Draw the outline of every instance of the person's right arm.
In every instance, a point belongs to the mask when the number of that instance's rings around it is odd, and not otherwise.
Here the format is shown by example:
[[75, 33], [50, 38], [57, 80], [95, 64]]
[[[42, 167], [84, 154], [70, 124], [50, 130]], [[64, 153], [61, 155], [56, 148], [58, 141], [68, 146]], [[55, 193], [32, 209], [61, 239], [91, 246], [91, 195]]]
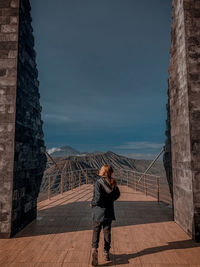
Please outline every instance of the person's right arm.
[[120, 196], [120, 191], [118, 187], [119, 186], [115, 186], [113, 189], [113, 190], [110, 194], [110, 196], [113, 201], [117, 200]]

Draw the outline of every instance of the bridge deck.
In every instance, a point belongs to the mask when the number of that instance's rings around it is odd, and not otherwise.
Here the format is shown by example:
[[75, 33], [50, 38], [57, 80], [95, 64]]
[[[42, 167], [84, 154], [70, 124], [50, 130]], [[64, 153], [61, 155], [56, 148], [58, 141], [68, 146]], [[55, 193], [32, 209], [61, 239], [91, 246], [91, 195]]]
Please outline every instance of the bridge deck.
[[[12, 239], [4, 239], [0, 240], [0, 266], [38, 266], [55, 267], [59, 266], [76, 267], [83, 267], [90, 266], [91, 258], [91, 239], [92, 235], [91, 226], [91, 209], [89, 206], [92, 194], [92, 185], [83, 185], [81, 187], [65, 193], [61, 196], [57, 196], [50, 200], [45, 200], [38, 204], [38, 218], [26, 227]], [[99, 255], [99, 266], [124, 266], [147, 267], [168, 267], [181, 266], [200, 267], [200, 245], [194, 242], [181, 230], [177, 224], [172, 221], [171, 210], [166, 204], [158, 204], [153, 198], [148, 197], [125, 186], [120, 186], [121, 197], [115, 204], [116, 215], [117, 219], [113, 224], [112, 231], [112, 243], [111, 254], [112, 262], [105, 263], [102, 258], [103, 236], [101, 232]]]

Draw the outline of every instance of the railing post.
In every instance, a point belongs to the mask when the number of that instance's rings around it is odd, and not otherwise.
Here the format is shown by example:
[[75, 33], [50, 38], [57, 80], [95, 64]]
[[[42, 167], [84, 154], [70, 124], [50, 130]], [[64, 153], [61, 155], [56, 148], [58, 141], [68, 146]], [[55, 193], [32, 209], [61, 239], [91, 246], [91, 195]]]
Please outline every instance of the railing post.
[[79, 187], [80, 189], [81, 181], [81, 171], [79, 171]]
[[61, 173], [61, 182], [60, 189], [62, 195], [63, 193], [63, 177], [64, 173]]
[[71, 190], [71, 171], [69, 174], [69, 190]]
[[67, 190], [70, 190], [70, 174], [68, 173], [66, 173], [67, 179], [66, 179], [68, 182]]
[[135, 173], [135, 176], [136, 180], [135, 178], [136, 184], [136, 190], [137, 192], [137, 187], [138, 183], [137, 179], [137, 175]]
[[49, 174], [48, 185], [48, 198], [50, 201], [51, 193], [51, 177]]
[[133, 176], [133, 185], [136, 191], [136, 186], [137, 188], [136, 183], [136, 175], [134, 171]]
[[73, 190], [73, 184], [72, 186], [73, 176], [73, 172], [71, 172], [70, 181], [70, 189]]
[[160, 188], [159, 181], [159, 177], [157, 177], [157, 200], [159, 203], [160, 199]]
[[146, 179], [146, 175], [144, 175], [144, 179], [145, 193], [147, 197], [147, 186]]
[[93, 186], [95, 182], [94, 178], [94, 175], [93, 174], [92, 178], [93, 176], [92, 181]]
[[122, 186], [122, 173], [120, 168], [120, 183]]
[[88, 184], [88, 169], [86, 169], [86, 184]]
[[127, 170], [127, 187], [129, 184], [129, 172]]
[[74, 187], [74, 174], [72, 172], [72, 191]]

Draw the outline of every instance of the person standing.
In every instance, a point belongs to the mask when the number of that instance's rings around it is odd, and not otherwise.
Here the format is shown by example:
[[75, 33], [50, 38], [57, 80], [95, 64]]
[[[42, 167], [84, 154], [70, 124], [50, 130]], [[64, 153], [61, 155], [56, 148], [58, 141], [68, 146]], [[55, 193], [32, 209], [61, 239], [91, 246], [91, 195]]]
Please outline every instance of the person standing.
[[111, 244], [111, 226], [112, 220], [115, 220], [114, 205], [114, 201], [118, 199], [120, 195], [120, 191], [114, 178], [111, 177], [114, 171], [110, 165], [105, 165], [101, 167], [99, 173], [99, 177], [96, 181], [94, 185], [93, 197], [90, 205], [92, 208], [93, 231], [92, 242], [92, 265], [97, 267], [98, 263], [98, 250], [100, 233], [102, 228], [104, 232], [104, 252], [103, 254], [106, 261], [110, 260], [109, 252]]

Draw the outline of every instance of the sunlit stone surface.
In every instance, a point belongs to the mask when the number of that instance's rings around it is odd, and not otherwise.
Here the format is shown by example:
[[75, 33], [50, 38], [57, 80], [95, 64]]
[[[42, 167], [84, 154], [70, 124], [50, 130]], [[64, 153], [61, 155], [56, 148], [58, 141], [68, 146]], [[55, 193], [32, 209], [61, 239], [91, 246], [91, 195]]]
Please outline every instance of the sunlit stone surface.
[[[165, 163], [171, 187], [173, 178], [174, 219], [190, 236], [200, 242], [200, 47], [200, 0], [173, 0], [173, 19], [171, 37], [170, 63], [169, 70], [169, 94], [168, 121], [170, 120], [170, 126], [168, 122], [167, 134], [168, 138], [167, 145], [168, 152], [170, 152], [170, 141], [171, 139], [172, 162], [172, 177], [170, 173], [170, 161]], [[165, 158], [170, 160], [170, 153], [166, 153]]]
[[36, 218], [37, 210], [36, 204], [46, 159], [44, 152], [44, 146], [41, 115], [41, 108], [39, 102], [39, 98], [36, 61], [36, 54], [34, 50], [34, 41], [31, 24], [30, 5], [28, 0], [23, 0], [19, 2], [18, 0], [2, 0], [0, 3], [0, 22], [1, 26], [0, 39], [0, 204], [0, 237], [10, 237]]

